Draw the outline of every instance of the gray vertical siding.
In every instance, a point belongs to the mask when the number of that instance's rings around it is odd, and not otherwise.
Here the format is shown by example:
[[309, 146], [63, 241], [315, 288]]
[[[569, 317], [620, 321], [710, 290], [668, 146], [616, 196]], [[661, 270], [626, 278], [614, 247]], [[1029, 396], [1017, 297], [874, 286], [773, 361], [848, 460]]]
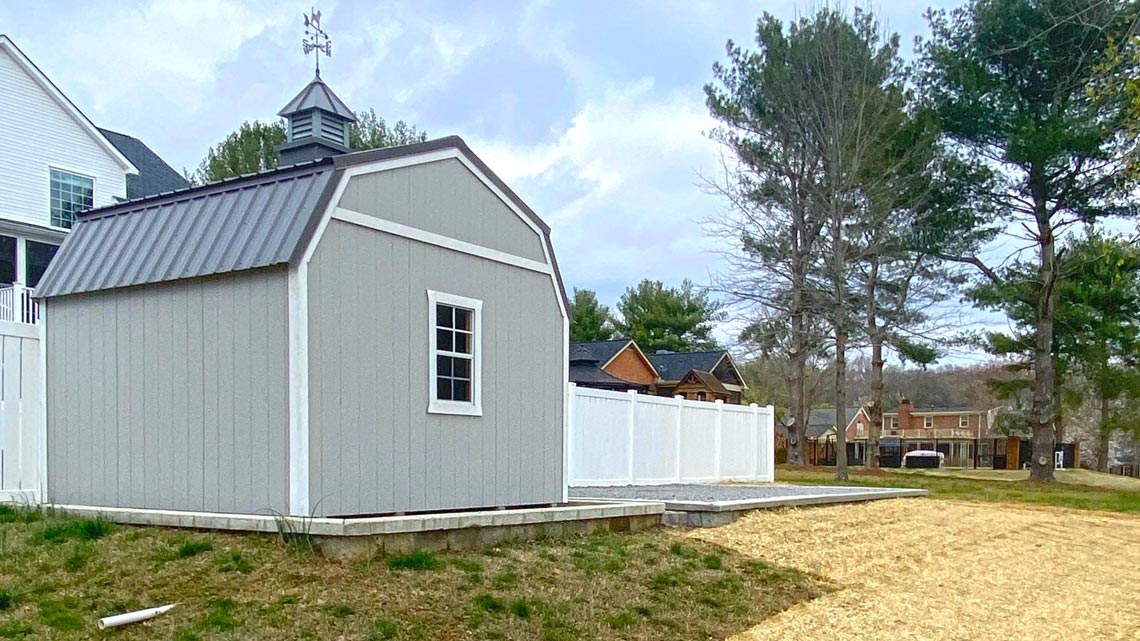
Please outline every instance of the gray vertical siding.
[[354, 177], [347, 186], [338, 205], [355, 211], [540, 262], [546, 262], [540, 237], [458, 160], [451, 159]]
[[[310, 502], [319, 515], [359, 514], [532, 504], [562, 500], [563, 325], [551, 277], [334, 220], [328, 225], [309, 266], [309, 360]], [[482, 300], [483, 417], [428, 414], [428, 289]]]
[[48, 431], [48, 499], [56, 503], [238, 513], [288, 511], [287, 284], [285, 268], [270, 268], [224, 276], [53, 298], [48, 303], [47, 337]]

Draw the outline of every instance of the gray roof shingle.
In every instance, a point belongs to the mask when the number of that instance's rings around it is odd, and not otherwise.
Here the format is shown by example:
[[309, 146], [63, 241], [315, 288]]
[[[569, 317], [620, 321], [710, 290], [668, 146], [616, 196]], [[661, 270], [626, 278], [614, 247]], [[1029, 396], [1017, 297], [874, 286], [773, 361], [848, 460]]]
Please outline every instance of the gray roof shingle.
[[578, 347], [585, 349], [596, 360], [599, 365], [605, 365], [631, 341], [628, 339], [614, 339], [602, 341], [594, 341], [572, 342], [570, 346], [572, 355]]
[[716, 350], [701, 352], [680, 352], [658, 353], [648, 355], [649, 359], [660, 375], [661, 379], [668, 381], [678, 380], [690, 370], [709, 372], [713, 369], [726, 352], [725, 350]]
[[189, 182], [139, 139], [102, 128], [98, 129], [110, 143], [138, 169], [138, 175], [126, 175], [126, 195], [128, 200], [132, 200], [189, 187]]

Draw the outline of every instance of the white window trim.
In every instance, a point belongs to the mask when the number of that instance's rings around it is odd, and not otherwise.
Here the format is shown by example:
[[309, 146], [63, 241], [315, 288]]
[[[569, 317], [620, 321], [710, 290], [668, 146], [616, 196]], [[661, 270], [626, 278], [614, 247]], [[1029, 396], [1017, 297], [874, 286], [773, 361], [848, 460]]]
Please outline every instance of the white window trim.
[[[482, 345], [482, 309], [483, 301], [475, 299], [431, 290], [427, 290], [427, 296], [429, 380], [429, 401], [427, 412], [431, 414], [443, 414], [473, 416], [482, 416], [482, 369], [481, 365]], [[441, 304], [473, 310], [472, 357], [472, 402], [442, 400], [437, 399], [436, 326], [436, 304]]]
[[924, 428], [933, 428], [934, 424], [933, 416], [923, 416], [924, 424]]

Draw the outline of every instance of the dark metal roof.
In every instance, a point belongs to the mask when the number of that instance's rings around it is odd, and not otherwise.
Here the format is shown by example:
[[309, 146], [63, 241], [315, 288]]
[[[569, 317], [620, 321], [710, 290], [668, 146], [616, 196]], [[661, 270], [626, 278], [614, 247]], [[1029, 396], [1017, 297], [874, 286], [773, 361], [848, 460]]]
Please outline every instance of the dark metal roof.
[[629, 339], [612, 339], [614, 340], [573, 342], [571, 344], [571, 350], [572, 360], [576, 348], [580, 348], [591, 354], [596, 362], [603, 365], [607, 363], [615, 357], [630, 341]]
[[345, 154], [100, 208], [82, 213], [37, 287], [37, 296], [49, 297], [208, 275], [285, 263], [297, 264], [310, 242], [342, 168], [454, 148], [476, 166], [540, 231], [551, 260], [558, 292], [567, 311], [569, 304], [547, 224], [456, 135], [415, 144]]
[[726, 350], [716, 350], [703, 352], [679, 352], [657, 353], [648, 355], [649, 359], [658, 372], [662, 379], [667, 381], [678, 380], [691, 370], [710, 372], [714, 369], [722, 357], [726, 354]]
[[286, 263], [310, 235], [306, 233], [323, 196], [326, 200], [336, 171], [328, 161], [255, 175], [241, 180], [226, 181], [89, 212], [79, 218], [37, 287], [37, 294], [45, 298], [106, 289], [197, 277]]
[[126, 195], [128, 200], [136, 199], [185, 188], [189, 186], [189, 182], [139, 139], [102, 128], [98, 129], [110, 143], [138, 169], [138, 175], [128, 174], [126, 178]]
[[357, 120], [354, 113], [324, 82], [318, 72], [314, 79], [278, 113], [279, 116], [286, 117], [291, 114], [311, 109], [318, 109], [335, 114], [351, 121]]

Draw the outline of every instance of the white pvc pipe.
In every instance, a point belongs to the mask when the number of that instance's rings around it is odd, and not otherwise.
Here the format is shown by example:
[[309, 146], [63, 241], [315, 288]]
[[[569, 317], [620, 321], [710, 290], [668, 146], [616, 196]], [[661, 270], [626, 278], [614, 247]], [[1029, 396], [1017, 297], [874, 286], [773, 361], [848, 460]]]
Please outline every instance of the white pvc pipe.
[[168, 611], [173, 608], [177, 604], [169, 604], [163, 606], [132, 612], [101, 618], [98, 622], [98, 628], [101, 630], [125, 625], [143, 621], [153, 618]]

